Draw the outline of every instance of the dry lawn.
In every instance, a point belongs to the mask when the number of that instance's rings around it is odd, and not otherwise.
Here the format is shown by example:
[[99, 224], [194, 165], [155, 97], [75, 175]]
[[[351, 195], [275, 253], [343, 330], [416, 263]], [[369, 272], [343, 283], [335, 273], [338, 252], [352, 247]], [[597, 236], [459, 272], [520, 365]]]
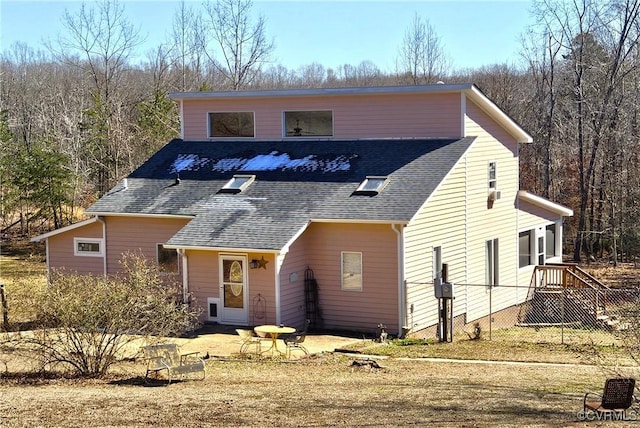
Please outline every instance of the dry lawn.
[[[326, 354], [294, 362], [218, 359], [207, 359], [207, 378], [203, 381], [181, 381], [168, 385], [161, 381], [145, 383], [143, 362], [119, 363], [107, 379], [67, 379], [57, 376], [45, 376], [34, 371], [37, 364], [0, 351], [0, 427], [144, 427], [149, 426], [176, 427], [338, 427], [435, 426], [439, 427], [550, 426], [590, 427], [603, 426], [636, 426], [637, 421], [617, 422], [580, 421], [579, 414], [584, 391], [600, 391], [608, 373], [594, 365], [579, 365], [582, 361], [575, 348], [551, 344], [541, 345], [504, 341], [459, 341], [453, 347], [449, 344], [402, 347], [386, 347], [364, 341], [358, 350], [388, 355], [374, 357], [382, 369], [353, 368], [352, 363], [365, 355]], [[7, 270], [30, 272], [28, 265], [19, 265], [21, 259], [2, 257], [5, 282]], [[458, 362], [423, 358], [478, 358], [492, 360], [519, 359], [528, 363], [492, 362]], [[640, 408], [635, 407], [629, 415], [631, 419], [640, 418]], [[540, 364], [533, 361], [562, 362], [566, 364]], [[21, 279], [32, 280], [30, 273]], [[42, 273], [33, 272], [34, 280]], [[11, 282], [6, 287], [15, 292]]]
[[[355, 368], [351, 365], [355, 357], [347, 355], [327, 354], [294, 363], [259, 361], [207, 360], [207, 378], [203, 381], [182, 381], [168, 385], [163, 382], [144, 383], [141, 374], [145, 372], [143, 363], [121, 365], [110, 379], [94, 380], [44, 379], [23, 374], [0, 377], [0, 427], [61, 426], [180, 426], [184, 427], [217, 426], [233, 427], [248, 426], [292, 427], [307, 426], [551, 426], [606, 426], [597, 422], [581, 422], [578, 417], [584, 391], [601, 389], [605, 375], [594, 366], [466, 363], [420, 361], [395, 359], [377, 359], [381, 369]], [[616, 426], [627, 426], [627, 422], [616, 422]]]

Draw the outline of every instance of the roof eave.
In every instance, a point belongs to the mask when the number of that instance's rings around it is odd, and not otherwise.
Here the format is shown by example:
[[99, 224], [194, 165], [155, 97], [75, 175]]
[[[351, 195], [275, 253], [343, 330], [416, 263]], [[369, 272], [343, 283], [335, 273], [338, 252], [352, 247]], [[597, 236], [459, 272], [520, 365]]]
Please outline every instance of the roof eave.
[[530, 203], [537, 206], [548, 210], [554, 212], [563, 216], [573, 216], [574, 213], [572, 209], [556, 203], [542, 197], [535, 195], [524, 190], [518, 190], [518, 197], [519, 199]]
[[97, 221], [98, 217], [96, 216], [91, 218], [54, 230], [34, 237], [29, 240], [32, 242], [39, 242], [50, 237], [78, 228], [91, 224]]
[[501, 124], [509, 133], [515, 137], [518, 143], [533, 143], [533, 138], [523, 129], [508, 115], [501, 109], [474, 85], [464, 92], [473, 100], [480, 103], [480, 105], [484, 107], [485, 111]]

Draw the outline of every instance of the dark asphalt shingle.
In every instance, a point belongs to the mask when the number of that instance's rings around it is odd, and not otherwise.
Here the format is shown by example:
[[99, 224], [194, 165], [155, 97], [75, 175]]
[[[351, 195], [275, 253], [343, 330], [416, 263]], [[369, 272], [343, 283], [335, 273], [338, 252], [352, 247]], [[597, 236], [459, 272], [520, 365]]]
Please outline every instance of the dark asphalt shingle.
[[[193, 220], [169, 240], [168, 244], [182, 246], [264, 249], [280, 249], [301, 228], [312, 219], [408, 222], [473, 142], [473, 138], [458, 139], [435, 139], [324, 141], [299, 140], [283, 141], [190, 141], [174, 140], [165, 146], [128, 177], [126, 191], [121, 183], [89, 208], [88, 213], [116, 213], [195, 216]], [[373, 197], [351, 195], [367, 176], [389, 176], [388, 183], [381, 193]], [[235, 174], [254, 174], [257, 179], [244, 191], [237, 194], [218, 194], [219, 189]], [[175, 185], [175, 175], [179, 173], [180, 183]]]

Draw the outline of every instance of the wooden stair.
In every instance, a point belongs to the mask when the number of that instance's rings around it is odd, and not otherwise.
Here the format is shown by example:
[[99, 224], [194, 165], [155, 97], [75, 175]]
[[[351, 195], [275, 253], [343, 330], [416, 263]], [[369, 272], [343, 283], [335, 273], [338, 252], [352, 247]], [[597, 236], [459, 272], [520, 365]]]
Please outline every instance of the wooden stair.
[[607, 313], [606, 302], [606, 295], [610, 288], [576, 265], [577, 264], [552, 264], [536, 266], [533, 272], [528, 299], [528, 304], [522, 306], [519, 318], [519, 325], [533, 326], [542, 324], [555, 325], [571, 323], [581, 323], [609, 330], [619, 328], [619, 321]]

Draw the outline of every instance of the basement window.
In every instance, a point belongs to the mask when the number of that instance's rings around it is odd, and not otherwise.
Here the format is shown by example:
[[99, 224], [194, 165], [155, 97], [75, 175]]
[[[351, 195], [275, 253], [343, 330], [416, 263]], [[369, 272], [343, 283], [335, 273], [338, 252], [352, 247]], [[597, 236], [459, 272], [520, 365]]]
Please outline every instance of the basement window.
[[234, 175], [219, 191], [218, 193], [231, 193], [233, 194], [242, 192], [245, 189], [255, 180], [255, 175]]
[[353, 193], [353, 195], [359, 195], [374, 196], [381, 192], [385, 186], [387, 182], [387, 177], [377, 176], [369, 176], [365, 178], [365, 179]]

